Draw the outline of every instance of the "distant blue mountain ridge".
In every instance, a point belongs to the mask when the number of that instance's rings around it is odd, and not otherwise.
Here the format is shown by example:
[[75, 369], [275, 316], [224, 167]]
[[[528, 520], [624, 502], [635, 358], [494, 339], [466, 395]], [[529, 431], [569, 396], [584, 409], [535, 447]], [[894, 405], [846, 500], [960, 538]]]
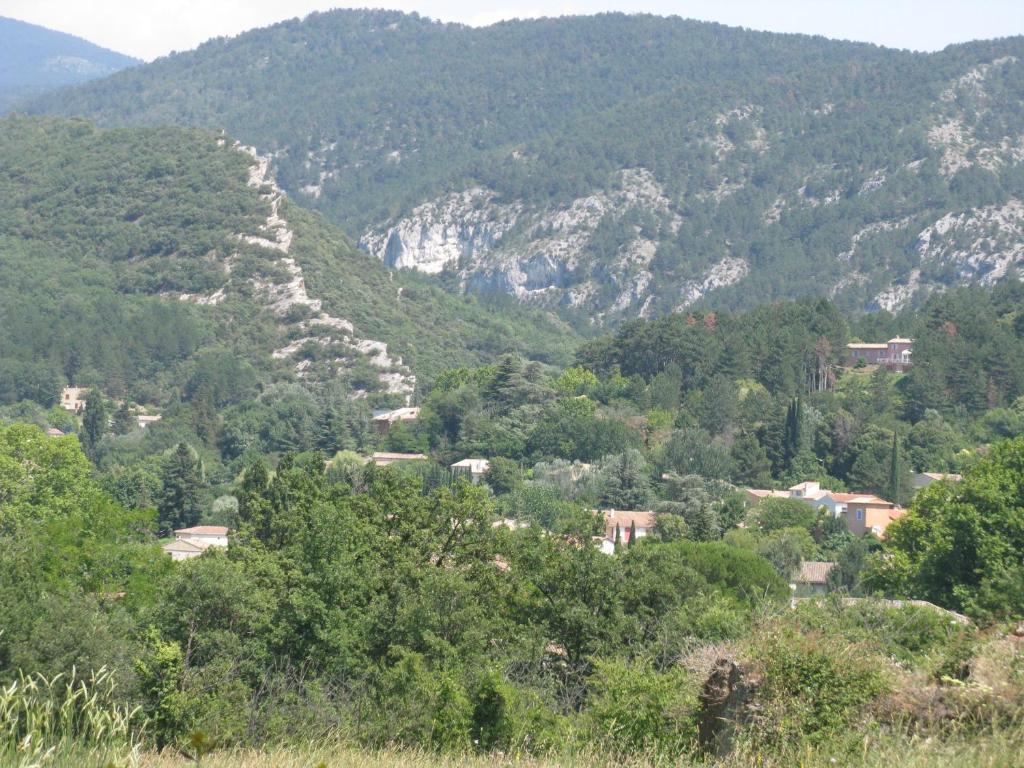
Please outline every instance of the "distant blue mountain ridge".
[[139, 63], [137, 59], [102, 48], [78, 37], [8, 18], [0, 17], [0, 114], [8, 111], [21, 99], [63, 86], [74, 85], [108, 75]]

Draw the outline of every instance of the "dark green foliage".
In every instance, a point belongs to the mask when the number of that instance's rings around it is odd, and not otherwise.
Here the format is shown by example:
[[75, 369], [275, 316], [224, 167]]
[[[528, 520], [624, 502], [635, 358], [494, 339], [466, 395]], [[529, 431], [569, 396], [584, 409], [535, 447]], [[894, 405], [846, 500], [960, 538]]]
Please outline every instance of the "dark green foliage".
[[93, 457], [100, 441], [108, 429], [108, 417], [107, 406], [102, 394], [98, 390], [94, 389], [87, 394], [83, 416], [83, 425], [79, 437], [86, 455]]
[[201, 492], [203, 483], [201, 464], [193, 451], [186, 443], [179, 443], [172, 453], [165, 458], [161, 478], [161, 490], [157, 508], [159, 513], [160, 525], [166, 531], [197, 525], [202, 512]]
[[[639, 230], [656, 245], [648, 310], [661, 315], [679, 305], [680, 293], [725, 258], [743, 258], [751, 274], [710, 298], [723, 308], [820, 292], [855, 274], [836, 294], [846, 307], [867, 307], [895, 280], [904, 282], [915, 266], [942, 286], [958, 280], [953, 263], [921, 263], [916, 235], [944, 214], [1005, 201], [1020, 190], [1019, 172], [1010, 161], [993, 172], [975, 164], [950, 175], [941, 173], [943, 146], [929, 140], [929, 130], [955, 119], [982, 144], [978, 153], [1020, 134], [1021, 39], [973, 43], [927, 55], [805, 36], [768, 34], [675, 18], [618, 14], [509, 22], [479, 28], [445, 23], [391, 11], [352, 10], [310, 15], [200, 47], [28, 105], [32, 110], [91, 116], [105, 123], [160, 125], [176, 122], [228, 131], [265, 152], [273, 151], [283, 187], [355, 234], [451, 192], [477, 187], [494, 190], [497, 200], [530, 209], [570, 201], [616, 185], [622, 169], [645, 169], [662, 185], [679, 218], [630, 208], [606, 212], [575, 269], [557, 270], [556, 284], [590, 279], [597, 290], [588, 303], [608, 308], [625, 288], [608, 279], [608, 268], [621, 256], [620, 246]], [[984, 109], [971, 91], [945, 100], [939, 95], [974, 68], [1001, 61], [984, 79]], [[479, 272], [468, 281], [484, 293], [504, 288], [502, 277]], [[828, 369], [811, 360], [798, 381], [802, 383]], [[729, 353], [741, 365], [742, 348]]]

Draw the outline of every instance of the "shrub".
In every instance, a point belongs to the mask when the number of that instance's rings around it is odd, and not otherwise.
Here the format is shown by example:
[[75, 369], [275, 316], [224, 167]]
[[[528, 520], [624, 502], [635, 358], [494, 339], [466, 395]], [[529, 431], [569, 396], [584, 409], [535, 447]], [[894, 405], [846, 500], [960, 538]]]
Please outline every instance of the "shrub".
[[819, 743], [852, 723], [868, 704], [889, 690], [888, 682], [878, 668], [879, 659], [865, 654], [863, 648], [845, 643], [832, 644], [817, 637], [782, 631], [765, 637], [755, 645], [755, 657], [764, 670], [761, 692], [769, 719], [760, 730], [761, 738], [782, 743], [804, 739], [811, 744]]
[[596, 661], [594, 674], [589, 679], [591, 698], [583, 716], [592, 735], [618, 752], [627, 753], [647, 750], [678, 751], [696, 739], [696, 685], [681, 669], [675, 668], [663, 673], [656, 672], [646, 663], [611, 660]]

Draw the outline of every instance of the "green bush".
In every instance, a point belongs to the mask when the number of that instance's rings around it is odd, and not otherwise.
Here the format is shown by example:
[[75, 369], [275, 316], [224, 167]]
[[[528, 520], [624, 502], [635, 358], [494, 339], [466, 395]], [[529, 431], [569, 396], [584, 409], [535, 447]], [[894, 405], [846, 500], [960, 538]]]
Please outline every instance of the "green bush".
[[762, 666], [763, 680], [760, 691], [768, 718], [760, 730], [760, 736], [772, 744], [804, 740], [815, 745], [853, 723], [877, 697], [889, 690], [889, 683], [878, 667], [880, 660], [869, 654], [862, 647], [792, 632], [784, 631], [763, 637], [754, 645], [754, 657]]
[[583, 716], [588, 730], [593, 737], [618, 753], [652, 751], [675, 753], [692, 743], [696, 737], [696, 684], [679, 667], [660, 674], [646, 663], [617, 660], [603, 660], [595, 663], [595, 671], [588, 681], [591, 697]]

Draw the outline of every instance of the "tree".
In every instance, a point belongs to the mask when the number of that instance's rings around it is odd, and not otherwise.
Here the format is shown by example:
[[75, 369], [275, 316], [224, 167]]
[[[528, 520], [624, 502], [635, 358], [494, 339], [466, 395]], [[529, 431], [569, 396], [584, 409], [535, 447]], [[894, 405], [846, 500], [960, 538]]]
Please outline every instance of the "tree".
[[756, 487], [764, 487], [771, 484], [771, 462], [765, 449], [754, 434], [745, 430], [734, 442], [730, 451], [731, 462], [733, 467], [732, 478], [735, 483]]
[[645, 461], [641, 452], [633, 448], [616, 456], [611, 456], [602, 461], [600, 469], [602, 476], [599, 502], [603, 507], [630, 510], [646, 509], [650, 496], [650, 482]]
[[184, 443], [179, 443], [174, 451], [165, 459], [162, 474], [162, 487], [158, 507], [161, 528], [167, 531], [195, 525], [199, 520], [201, 513], [201, 504], [202, 472], [199, 460], [190, 447]]
[[884, 554], [872, 556], [863, 580], [869, 592], [878, 589], [896, 595], [929, 600], [953, 610], [962, 610], [983, 618], [1024, 616], [1024, 564], [1020, 558], [1024, 548], [1024, 526], [1020, 525], [1024, 495], [1024, 437], [1000, 444], [959, 483], [937, 482], [917, 492], [908, 513], [887, 528]]
[[85, 453], [91, 459], [95, 459], [98, 445], [106, 431], [108, 414], [105, 400], [97, 388], [92, 388], [87, 395], [83, 417], [83, 425], [80, 437]]
[[803, 410], [800, 398], [793, 398], [788, 406], [785, 420], [783, 438], [783, 462], [785, 470], [791, 469], [797, 456], [801, 453], [803, 446]]
[[112, 428], [114, 433], [118, 435], [124, 435], [129, 433], [137, 428], [137, 421], [132, 411], [126, 402], [123, 402], [114, 414]]
[[636, 525], [635, 520], [632, 520], [630, 525], [629, 532], [629, 536], [628, 540], [627, 545], [630, 549], [634, 545], [636, 537]]
[[522, 472], [518, 463], [510, 459], [502, 457], [495, 457], [490, 460], [487, 472], [484, 475], [484, 481], [489, 485], [496, 495], [511, 493], [520, 487], [523, 481]]
[[895, 503], [899, 503], [901, 496], [901, 489], [900, 466], [898, 446], [898, 438], [897, 433], [893, 431], [889, 468], [889, 477], [887, 489], [888, 493], [887, 498], [891, 500]]

